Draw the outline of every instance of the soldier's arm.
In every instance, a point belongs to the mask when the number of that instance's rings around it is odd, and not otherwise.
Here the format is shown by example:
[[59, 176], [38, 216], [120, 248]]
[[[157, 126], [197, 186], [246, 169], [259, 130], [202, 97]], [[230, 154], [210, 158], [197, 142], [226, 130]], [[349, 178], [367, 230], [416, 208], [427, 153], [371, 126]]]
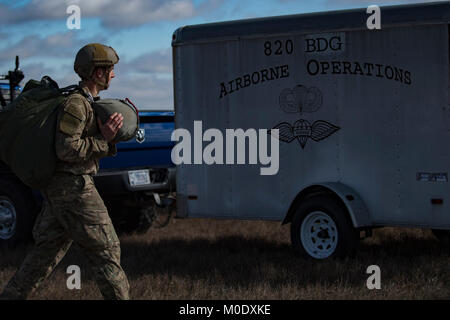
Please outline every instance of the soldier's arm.
[[99, 132], [96, 136], [88, 137], [81, 137], [86, 125], [87, 117], [87, 107], [81, 98], [73, 97], [69, 97], [63, 107], [62, 113], [57, 124], [55, 140], [55, 147], [58, 158], [64, 161], [70, 162], [74, 162], [86, 160], [92, 157], [100, 158], [109, 155], [115, 155], [117, 149], [107, 142]]
[[109, 149], [107, 155], [108, 156], [115, 156], [117, 153], [117, 149], [116, 144], [112, 143], [108, 143]]

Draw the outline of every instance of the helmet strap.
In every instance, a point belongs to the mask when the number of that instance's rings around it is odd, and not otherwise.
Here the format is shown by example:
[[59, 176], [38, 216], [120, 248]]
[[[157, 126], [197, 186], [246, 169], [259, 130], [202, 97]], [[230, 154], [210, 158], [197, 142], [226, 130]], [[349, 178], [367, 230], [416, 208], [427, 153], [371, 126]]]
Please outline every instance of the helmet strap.
[[94, 83], [95, 83], [103, 88], [101, 89], [104, 90], [108, 89], [109, 86], [107, 82], [105, 83], [106, 82], [102, 82], [96, 79], [93, 79]]
[[102, 87], [102, 90], [105, 90], [109, 88], [110, 73], [108, 72], [108, 68], [104, 67], [103, 69], [105, 74], [106, 80], [106, 82], [103, 82], [96, 79], [94, 76], [92, 80], [98, 85]]

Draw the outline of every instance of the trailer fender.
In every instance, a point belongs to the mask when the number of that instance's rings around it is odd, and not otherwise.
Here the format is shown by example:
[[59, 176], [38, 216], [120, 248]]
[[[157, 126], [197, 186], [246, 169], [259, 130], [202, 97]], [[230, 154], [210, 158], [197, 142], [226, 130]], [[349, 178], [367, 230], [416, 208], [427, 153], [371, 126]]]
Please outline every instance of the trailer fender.
[[308, 186], [301, 191], [296, 197], [292, 203], [286, 216], [282, 223], [285, 224], [291, 221], [294, 213], [300, 202], [304, 199], [313, 194], [322, 193], [329, 193], [333, 194], [339, 198], [348, 210], [352, 223], [355, 228], [370, 226], [372, 225], [368, 208], [358, 193], [348, 186], [339, 182], [326, 182], [324, 183], [320, 183]]

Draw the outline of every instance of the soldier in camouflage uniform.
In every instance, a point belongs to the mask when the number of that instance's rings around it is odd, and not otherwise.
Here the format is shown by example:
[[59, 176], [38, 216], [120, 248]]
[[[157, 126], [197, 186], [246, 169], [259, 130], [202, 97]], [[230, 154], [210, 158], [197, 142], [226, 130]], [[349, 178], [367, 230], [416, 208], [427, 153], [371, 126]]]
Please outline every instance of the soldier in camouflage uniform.
[[120, 263], [120, 244], [105, 205], [95, 187], [92, 175], [97, 174], [99, 158], [116, 154], [116, 146], [111, 142], [124, 121], [120, 114], [114, 114], [104, 125], [95, 117], [91, 104], [100, 90], [107, 89], [114, 74], [113, 68], [119, 59], [113, 48], [98, 44], [89, 44], [82, 48], [76, 56], [74, 68], [82, 79], [78, 92], [71, 94], [65, 101], [58, 116], [55, 145], [58, 160], [56, 171], [49, 185], [42, 192], [45, 200], [43, 209], [38, 216], [33, 229], [33, 236], [35, 240], [35, 247], [26, 257], [20, 268], [7, 285], [2, 294], [3, 298], [16, 299], [24, 299], [48, 277], [66, 253], [73, 242], [77, 243], [82, 249], [89, 262], [100, 291], [105, 299], [129, 299], [129, 283]]

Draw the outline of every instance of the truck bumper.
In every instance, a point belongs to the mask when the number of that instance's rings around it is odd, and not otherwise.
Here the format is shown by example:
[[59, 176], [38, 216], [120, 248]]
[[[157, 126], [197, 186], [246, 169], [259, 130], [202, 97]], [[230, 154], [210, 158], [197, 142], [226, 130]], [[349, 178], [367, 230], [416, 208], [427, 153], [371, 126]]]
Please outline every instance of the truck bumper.
[[130, 185], [129, 176], [129, 172], [134, 170], [101, 171], [99, 172], [94, 177], [96, 187], [102, 196], [112, 196], [123, 195], [135, 192], [144, 192], [149, 191], [161, 193], [166, 192], [175, 191], [175, 167], [170, 167], [168, 168], [139, 168], [139, 170], [149, 170], [150, 180], [149, 184], [134, 186]]

